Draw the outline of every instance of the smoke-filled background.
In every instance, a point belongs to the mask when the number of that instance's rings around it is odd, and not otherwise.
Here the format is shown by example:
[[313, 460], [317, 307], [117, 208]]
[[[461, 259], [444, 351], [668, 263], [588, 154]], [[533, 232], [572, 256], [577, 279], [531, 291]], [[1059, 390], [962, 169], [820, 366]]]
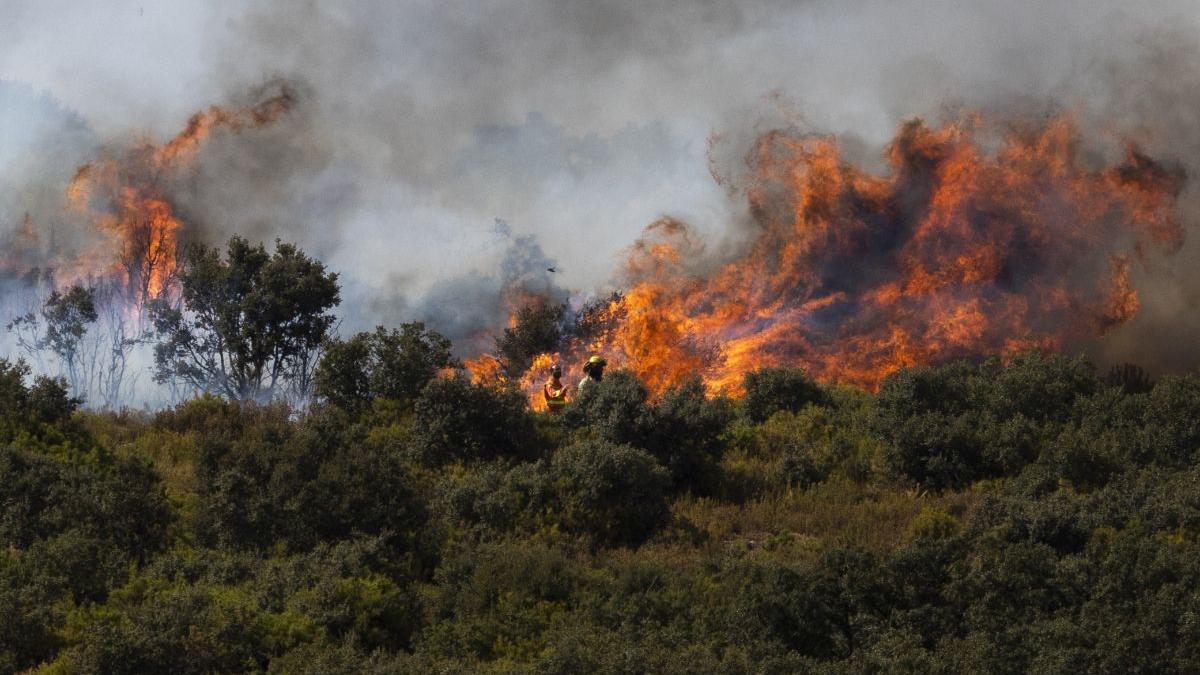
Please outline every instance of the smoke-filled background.
[[[465, 354], [484, 347], [509, 313], [501, 293], [515, 286], [564, 298], [607, 292], [628, 249], [647, 224], [668, 215], [696, 228], [709, 264], [735, 254], [755, 232], [747, 200], [723, 178], [737, 177], [757, 135], [777, 126], [837, 135], [844, 159], [884, 172], [883, 150], [903, 121], [918, 116], [933, 121], [974, 109], [1007, 120], [1038, 120], [1068, 111], [1095, 144], [1098, 158], [1128, 139], [1151, 156], [1180, 164], [1190, 177], [1200, 175], [1200, 7], [1191, 1], [1133, 3], [1104, 0], [938, 2], [605, 0], [493, 2], [71, 2], [8, 0], [0, 27], [0, 241], [12, 249], [33, 230], [42, 249], [87, 248], [62, 198], [77, 168], [109, 150], [174, 137], [194, 112], [216, 105], [245, 108], [284, 84], [296, 95], [294, 109], [268, 126], [212, 134], [186, 168], [165, 179], [186, 239], [220, 243], [236, 232], [257, 240], [291, 240], [343, 275], [342, 332], [420, 318], [455, 339]], [[1129, 271], [1142, 303], [1134, 318], [1087, 347], [1101, 362], [1132, 360], [1154, 370], [1195, 368], [1200, 354], [1200, 247], [1189, 228], [1183, 248], [1173, 255], [1145, 255]], [[1196, 187], [1185, 181], [1176, 209], [1185, 226], [1200, 217]]]

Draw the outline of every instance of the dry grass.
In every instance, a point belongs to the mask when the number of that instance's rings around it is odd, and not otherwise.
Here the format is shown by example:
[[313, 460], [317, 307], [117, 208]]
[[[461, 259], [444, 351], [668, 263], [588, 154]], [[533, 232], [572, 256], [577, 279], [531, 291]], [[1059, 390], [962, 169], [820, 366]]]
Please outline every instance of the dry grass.
[[852, 546], [878, 552], [890, 551], [912, 540], [911, 523], [923, 508], [930, 507], [943, 511], [961, 520], [980, 495], [968, 491], [935, 495], [907, 490], [855, 484], [849, 481], [827, 481], [806, 490], [799, 489], [770, 495], [740, 504], [722, 503], [711, 499], [686, 497], [678, 499], [672, 506], [676, 517], [707, 534], [708, 541], [724, 546], [738, 541], [754, 547], [784, 536], [800, 540]]

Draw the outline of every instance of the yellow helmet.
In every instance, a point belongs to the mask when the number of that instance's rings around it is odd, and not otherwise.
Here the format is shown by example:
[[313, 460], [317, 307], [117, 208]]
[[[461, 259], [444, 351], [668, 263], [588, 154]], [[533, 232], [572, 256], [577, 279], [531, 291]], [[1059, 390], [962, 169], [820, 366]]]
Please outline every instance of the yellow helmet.
[[605, 359], [598, 355], [592, 355], [584, 365], [583, 369], [585, 373], [589, 372], [592, 368], [603, 367], [607, 365], [607, 363]]

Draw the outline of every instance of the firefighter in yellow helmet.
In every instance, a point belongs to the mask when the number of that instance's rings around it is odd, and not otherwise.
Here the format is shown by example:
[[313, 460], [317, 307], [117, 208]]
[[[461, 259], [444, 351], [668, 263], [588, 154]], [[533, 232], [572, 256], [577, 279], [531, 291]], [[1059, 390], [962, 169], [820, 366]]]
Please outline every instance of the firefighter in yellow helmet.
[[544, 386], [543, 391], [543, 395], [549, 412], [556, 415], [561, 412], [566, 405], [566, 385], [561, 382], [561, 366], [557, 364], [551, 367], [550, 375], [550, 379]]
[[585, 375], [578, 386], [578, 391], [580, 395], [589, 387], [601, 381], [603, 377], [603, 372], [607, 362], [601, 357], [597, 355], [592, 355], [583, 367]]

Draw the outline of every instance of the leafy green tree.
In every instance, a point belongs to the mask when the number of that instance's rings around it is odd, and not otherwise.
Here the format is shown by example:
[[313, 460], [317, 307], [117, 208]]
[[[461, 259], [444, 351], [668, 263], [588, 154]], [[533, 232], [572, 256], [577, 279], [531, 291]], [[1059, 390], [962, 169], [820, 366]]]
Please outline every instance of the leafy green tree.
[[4, 506], [3, 517], [0, 521], [0, 543], [12, 549], [25, 549], [39, 541], [73, 530], [77, 530], [110, 542], [133, 558], [142, 559], [163, 544], [169, 513], [162, 491], [149, 468], [137, 461], [123, 460], [70, 462], [48, 457], [41, 453], [6, 447], [0, 449], [0, 501]]
[[718, 471], [717, 465], [725, 449], [722, 433], [731, 418], [731, 409], [726, 400], [708, 400], [702, 380], [696, 377], [670, 389], [655, 403], [649, 402], [647, 388], [630, 371], [616, 371], [607, 375], [565, 412], [563, 422], [570, 428], [614, 444], [627, 444], [647, 451], [669, 470], [675, 490], [704, 492], [712, 489]]
[[326, 345], [315, 374], [315, 393], [320, 397], [351, 412], [360, 412], [368, 408], [373, 400], [380, 398], [394, 400], [409, 404], [416, 399], [425, 385], [435, 378], [440, 370], [458, 365], [458, 361], [451, 355], [451, 341], [434, 331], [425, 329], [424, 324], [416, 322], [401, 325], [399, 329], [388, 330], [380, 326], [372, 333], [361, 332], [346, 340], [332, 339]]
[[[41, 315], [45, 325], [44, 331], [34, 339], [33, 344], [25, 344], [27, 349], [47, 349], [56, 356], [69, 383], [76, 395], [84, 390], [80, 369], [81, 365], [81, 343], [89, 328], [98, 318], [93, 289], [76, 284], [65, 292], [54, 290], [43, 304]], [[10, 325], [10, 330], [24, 322], [32, 331], [37, 332], [37, 319], [31, 314], [19, 318]]]
[[54, 290], [42, 305], [41, 322], [33, 312], [19, 317], [7, 325], [8, 330], [16, 335], [17, 343], [32, 357], [41, 362], [41, 351], [47, 350], [56, 357], [61, 369], [60, 374], [66, 377], [74, 394], [79, 395], [87, 389], [82, 370], [82, 342], [90, 327], [98, 318], [93, 289], [76, 284], [65, 292]]
[[651, 453], [670, 473], [674, 488], [678, 491], [690, 490], [700, 493], [712, 493], [719, 480], [719, 464], [725, 450], [723, 432], [733, 416], [728, 400], [707, 398], [703, 383], [697, 376], [667, 391], [650, 409], [639, 446]]
[[1193, 376], [1165, 376], [1157, 382], [1147, 396], [1144, 423], [1144, 441], [1147, 454], [1157, 462], [1166, 466], [1183, 467], [1193, 465], [1200, 449], [1200, 378]]
[[616, 371], [606, 374], [603, 380], [595, 386], [589, 387], [573, 405], [567, 407], [563, 417], [564, 424], [570, 428], [589, 431], [597, 437], [615, 444], [640, 445], [649, 422], [648, 391], [644, 384], [630, 371]]
[[65, 293], [54, 291], [45, 302], [43, 313], [46, 323], [46, 329], [44, 339], [45, 345], [56, 354], [65, 367], [68, 379], [77, 394], [81, 391], [79, 353], [80, 343], [87, 331], [90, 324], [95, 322], [98, 318], [92, 290], [76, 284]]
[[552, 507], [552, 485], [547, 465], [543, 460], [509, 467], [503, 460], [474, 467], [461, 476], [448, 477], [440, 484], [433, 508], [445, 523], [458, 534], [481, 540], [495, 538], [516, 531], [532, 532], [540, 523], [540, 516]]
[[268, 399], [287, 387], [303, 395], [309, 388], [317, 353], [335, 319], [330, 310], [340, 302], [337, 276], [293, 245], [277, 241], [274, 253], [236, 236], [229, 240], [224, 261], [218, 249], [195, 245], [189, 248], [178, 272], [183, 306], [173, 307], [161, 298], [152, 305], [152, 314], [159, 341], [155, 348], [157, 381], [178, 381], [199, 391], [217, 393], [239, 401]]
[[514, 326], [504, 329], [501, 336], [496, 339], [496, 347], [510, 376], [516, 377], [525, 372], [530, 366], [534, 357], [541, 353], [555, 350], [562, 338], [562, 328], [564, 313], [566, 308], [565, 304], [553, 303], [545, 299], [537, 299], [520, 307], [514, 318]]
[[763, 564], [735, 561], [724, 571], [723, 591], [730, 594], [729, 607], [723, 618], [726, 628], [738, 639], [775, 641], [787, 650], [822, 659], [847, 659], [859, 646], [872, 603], [883, 599], [875, 563], [869, 556], [856, 552], [833, 550], [823, 555], [816, 564], [795, 566], [771, 562]]
[[1080, 412], [1102, 388], [1092, 366], [1083, 359], [1030, 353], [1014, 358], [1007, 366], [994, 359], [975, 365], [963, 362], [904, 370], [886, 379], [876, 398], [870, 426], [889, 444], [888, 461], [897, 472], [933, 488], [956, 487], [983, 478], [1015, 474], [1040, 455], [1042, 438], [1052, 438], [1078, 419]]
[[78, 427], [72, 416], [83, 401], [70, 395], [64, 380], [37, 375], [29, 386], [25, 384], [31, 369], [22, 360], [14, 363], [0, 357], [0, 442], [11, 442], [23, 436], [29, 436], [50, 447], [61, 450], [72, 450], [86, 453], [94, 448], [94, 443]]

